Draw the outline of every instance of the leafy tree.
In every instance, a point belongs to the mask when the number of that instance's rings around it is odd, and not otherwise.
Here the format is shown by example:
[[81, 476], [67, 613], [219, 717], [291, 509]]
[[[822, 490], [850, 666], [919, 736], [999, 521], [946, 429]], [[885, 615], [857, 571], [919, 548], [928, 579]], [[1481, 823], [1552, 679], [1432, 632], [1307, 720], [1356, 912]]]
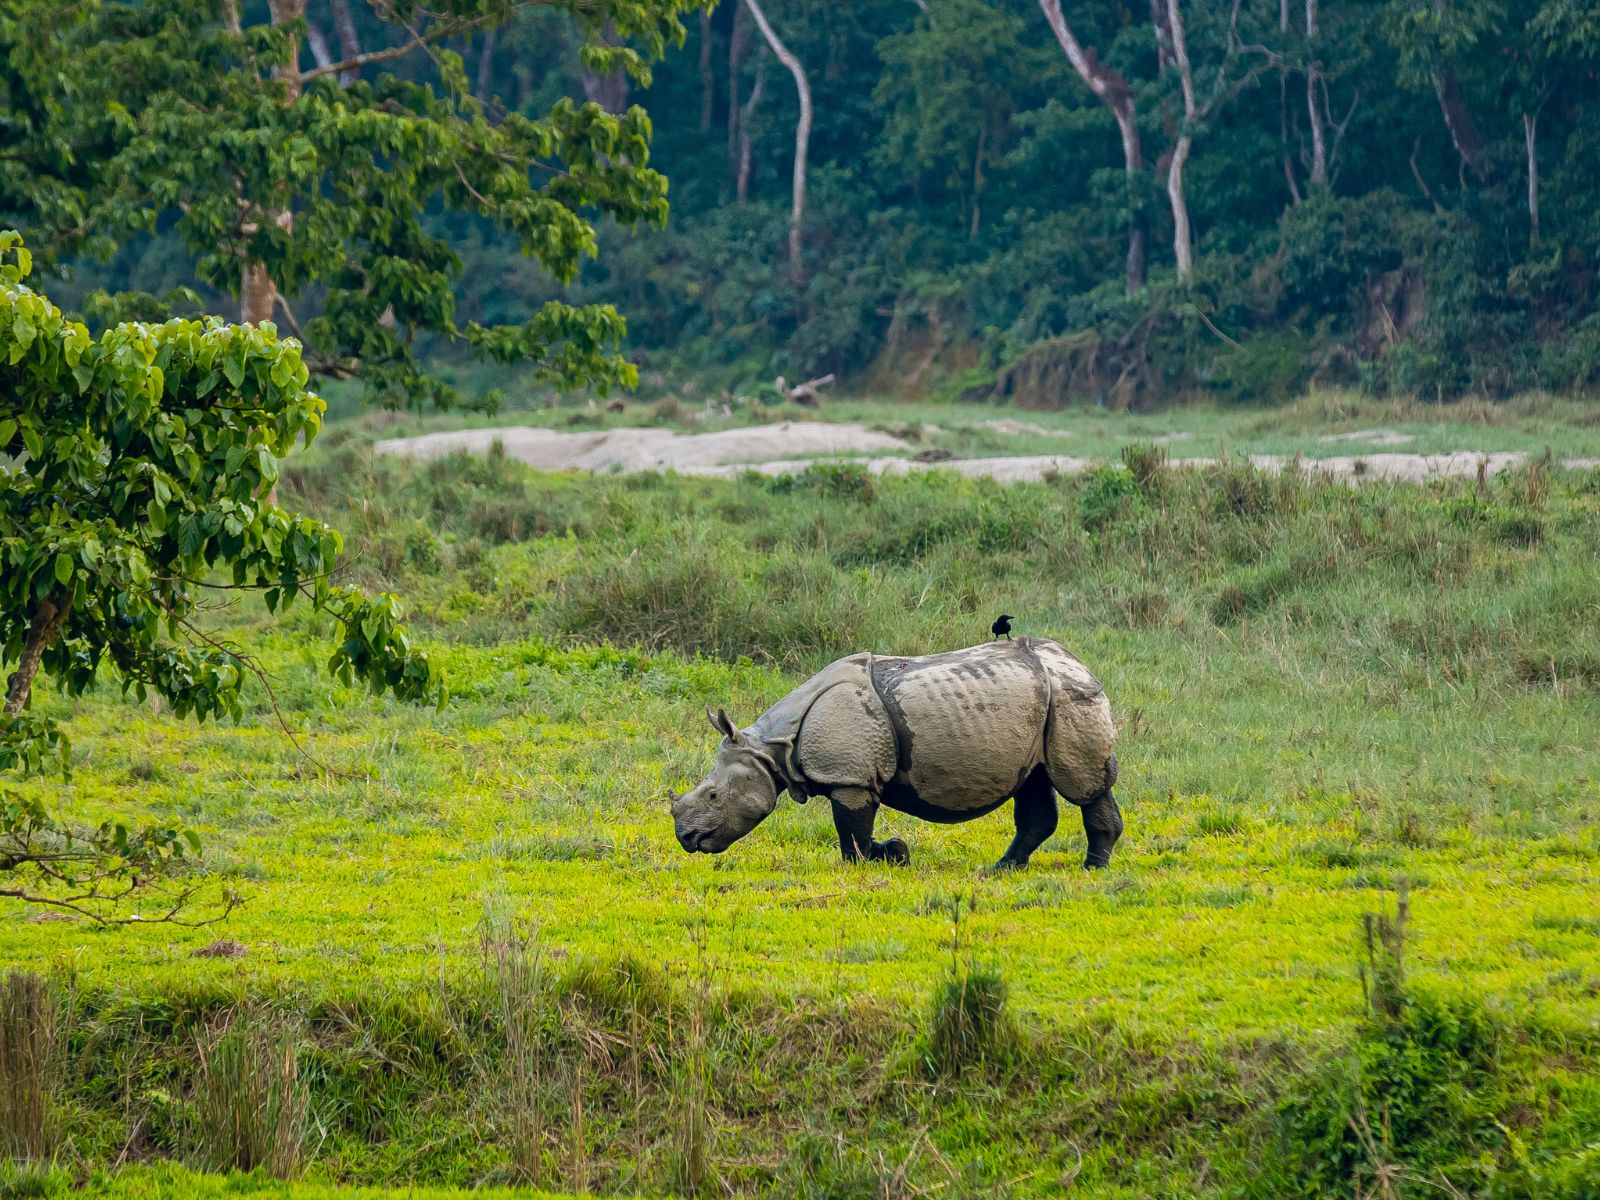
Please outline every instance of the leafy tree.
[[[205, 629], [201, 595], [210, 588], [257, 591], [274, 613], [300, 601], [334, 618], [344, 632], [327, 665], [335, 677], [407, 700], [443, 702], [443, 684], [432, 664], [409, 644], [395, 596], [370, 596], [332, 581], [343, 543], [337, 531], [314, 519], [288, 512], [268, 500], [281, 457], [318, 432], [324, 403], [310, 391], [300, 347], [269, 324], [232, 327], [215, 318], [117, 325], [96, 337], [27, 285], [31, 259], [16, 232], [0, 233], [0, 573], [0, 668], [11, 668], [0, 725], [0, 767], [36, 771], [66, 760], [62, 731], [28, 706], [41, 673], [75, 696], [107, 676], [138, 697], [156, 693], [180, 716], [239, 718], [245, 678], [261, 674], [251, 658]], [[17, 798], [0, 805], [0, 893], [90, 910], [139, 886], [151, 870], [197, 844], [179, 828], [75, 830]]]
[[[41, 114], [38, 130], [19, 146], [24, 174], [62, 147], [95, 142], [94, 168], [74, 181], [76, 219], [45, 222], [53, 251], [98, 250], [143, 230], [169, 229], [191, 254], [196, 278], [217, 291], [239, 295], [243, 322], [281, 320], [303, 337], [309, 367], [323, 375], [360, 378], [367, 400], [391, 407], [461, 399], [425, 366], [418, 347], [454, 343], [483, 360], [531, 366], [533, 375], [563, 386], [631, 386], [637, 373], [617, 352], [626, 324], [610, 305], [575, 306], [552, 299], [518, 323], [487, 326], [457, 319], [455, 289], [463, 262], [431, 215], [452, 212], [494, 231], [559, 281], [572, 281], [583, 258], [596, 252], [595, 220], [659, 223], [666, 217], [666, 179], [648, 167], [650, 124], [642, 108], [616, 113], [562, 99], [541, 117], [502, 112], [476, 98], [450, 40], [493, 29], [523, 8], [548, 7], [573, 16], [586, 34], [581, 59], [590, 68], [649, 79], [648, 61], [684, 35], [679, 16], [695, 0], [445, 0], [374, 5], [380, 45], [361, 51], [341, 21], [340, 44], [357, 52], [330, 62], [326, 37], [307, 37], [306, 0], [274, 0], [260, 7], [215, 0], [103, 0], [62, 13], [48, 0], [24, 0], [21, 16], [0, 32], [20, 71], [19, 97]], [[48, 212], [37, 187], [15, 187], [8, 208], [26, 218]], [[150, 297], [136, 294], [121, 311], [153, 312]], [[301, 326], [294, 310], [314, 301], [318, 312]], [[429, 65], [422, 75], [400, 73], [413, 57]], [[36, 24], [53, 30], [44, 40], [30, 32]]]
[[1008, 79], [1007, 71], [1025, 57], [1020, 17], [980, 0], [947, 0], [909, 32], [887, 36], [878, 46], [886, 68], [877, 83], [875, 98], [886, 111], [883, 140], [877, 156], [887, 166], [914, 176], [930, 174], [934, 184], [963, 198], [971, 238], [980, 232], [985, 171], [1002, 156], [1018, 90]]

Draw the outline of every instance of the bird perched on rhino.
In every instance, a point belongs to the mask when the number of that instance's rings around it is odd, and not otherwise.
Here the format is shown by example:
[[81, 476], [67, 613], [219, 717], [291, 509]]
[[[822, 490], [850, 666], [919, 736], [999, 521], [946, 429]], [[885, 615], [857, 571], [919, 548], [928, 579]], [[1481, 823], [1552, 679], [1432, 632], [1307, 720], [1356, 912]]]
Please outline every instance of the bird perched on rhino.
[[706, 713], [722, 737], [712, 772], [671, 806], [677, 840], [689, 852], [721, 853], [772, 813], [785, 789], [800, 803], [814, 795], [828, 796], [843, 858], [908, 863], [910, 853], [901, 838], [873, 841], [873, 826], [880, 806], [939, 823], [957, 823], [980, 817], [1014, 798], [1015, 836], [997, 867], [1021, 867], [1058, 826], [1057, 794], [1080, 808], [1088, 845], [1085, 868], [1106, 867], [1124, 824], [1112, 790], [1118, 774], [1111, 709], [1100, 683], [1077, 658], [1051, 640], [1023, 637], [930, 656], [891, 657], [862, 653], [837, 660], [780, 700], [750, 726], [739, 729], [720, 708]]
[[996, 640], [1003, 635], [1010, 641], [1010, 636], [1012, 616], [1008, 614], [1002, 614], [992, 623], [991, 632]]

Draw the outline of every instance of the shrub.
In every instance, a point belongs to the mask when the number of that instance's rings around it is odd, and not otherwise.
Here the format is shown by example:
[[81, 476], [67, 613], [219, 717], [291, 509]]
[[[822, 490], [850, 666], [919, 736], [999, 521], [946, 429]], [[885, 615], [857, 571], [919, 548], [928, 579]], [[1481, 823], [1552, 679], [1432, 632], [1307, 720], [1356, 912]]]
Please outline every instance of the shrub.
[[1119, 464], [1103, 464], [1089, 474], [1079, 500], [1079, 518], [1084, 529], [1092, 533], [1103, 529], [1139, 500], [1140, 488], [1134, 473], [1128, 466]]
[[1147, 498], [1153, 498], [1159, 491], [1168, 462], [1167, 447], [1153, 443], [1137, 443], [1122, 447], [1120, 458], [1129, 471], [1140, 493]]

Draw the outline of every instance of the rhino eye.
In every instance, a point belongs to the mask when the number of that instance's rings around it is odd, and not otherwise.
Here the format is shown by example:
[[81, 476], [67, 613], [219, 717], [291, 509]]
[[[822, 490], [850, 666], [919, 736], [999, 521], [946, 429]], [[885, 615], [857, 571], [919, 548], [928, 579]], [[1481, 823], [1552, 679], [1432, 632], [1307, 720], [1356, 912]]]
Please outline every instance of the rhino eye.
[[713, 787], [709, 792], [709, 799], [714, 800], [717, 798], [717, 790]]

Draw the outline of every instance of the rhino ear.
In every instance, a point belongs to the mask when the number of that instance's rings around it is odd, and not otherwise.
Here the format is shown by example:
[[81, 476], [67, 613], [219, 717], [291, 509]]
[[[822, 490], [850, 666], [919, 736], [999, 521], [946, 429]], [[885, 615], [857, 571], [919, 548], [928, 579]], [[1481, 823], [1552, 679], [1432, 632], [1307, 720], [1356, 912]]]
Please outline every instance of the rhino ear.
[[706, 712], [712, 726], [731, 741], [738, 742], [738, 731], [726, 714], [725, 710], [718, 708], [715, 712], [707, 705]]

